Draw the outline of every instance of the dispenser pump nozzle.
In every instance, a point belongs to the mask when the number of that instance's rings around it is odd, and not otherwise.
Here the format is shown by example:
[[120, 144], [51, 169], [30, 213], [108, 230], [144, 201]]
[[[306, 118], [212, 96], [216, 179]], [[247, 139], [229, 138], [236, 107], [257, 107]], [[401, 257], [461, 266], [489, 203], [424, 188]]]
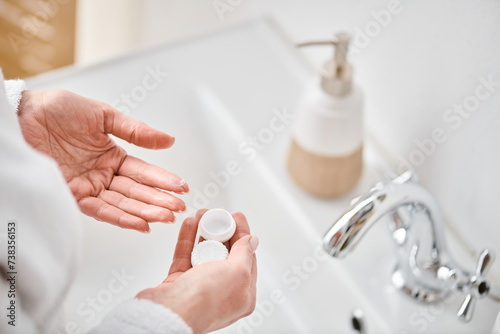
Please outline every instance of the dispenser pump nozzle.
[[300, 47], [318, 45], [332, 45], [335, 49], [333, 58], [325, 63], [321, 73], [322, 78], [321, 83], [322, 89], [327, 93], [336, 96], [342, 96], [347, 94], [350, 92], [352, 84], [352, 71], [353, 73], [352, 65], [347, 60], [348, 49], [351, 38], [350, 34], [344, 32], [340, 32], [335, 35], [331, 41], [321, 41], [301, 43], [296, 46]]

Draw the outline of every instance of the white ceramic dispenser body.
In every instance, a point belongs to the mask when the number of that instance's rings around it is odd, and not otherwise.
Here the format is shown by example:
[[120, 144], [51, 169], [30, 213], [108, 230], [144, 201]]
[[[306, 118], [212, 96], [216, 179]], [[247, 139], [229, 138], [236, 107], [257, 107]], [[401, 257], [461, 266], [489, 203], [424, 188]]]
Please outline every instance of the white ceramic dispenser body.
[[308, 151], [319, 155], [328, 156], [345, 156], [351, 154], [357, 150], [362, 146], [363, 138], [363, 110], [364, 100], [362, 92], [357, 85], [353, 85], [351, 93], [341, 97], [336, 97], [326, 93], [321, 88], [317, 79], [309, 85], [309, 86], [298, 105], [299, 114], [296, 122], [292, 130], [292, 137], [301, 147]]
[[290, 174], [296, 183], [311, 194], [321, 197], [336, 197], [344, 194], [353, 188], [359, 180], [362, 172], [363, 158], [363, 111], [364, 99], [360, 88], [352, 82], [353, 68], [347, 61], [347, 49], [350, 39], [349, 34], [339, 33], [333, 41], [305, 43], [301, 46], [314, 45], [335, 45], [335, 57], [326, 63], [321, 73], [321, 77], [310, 83], [298, 105], [298, 116], [291, 134], [291, 144], [287, 163]]

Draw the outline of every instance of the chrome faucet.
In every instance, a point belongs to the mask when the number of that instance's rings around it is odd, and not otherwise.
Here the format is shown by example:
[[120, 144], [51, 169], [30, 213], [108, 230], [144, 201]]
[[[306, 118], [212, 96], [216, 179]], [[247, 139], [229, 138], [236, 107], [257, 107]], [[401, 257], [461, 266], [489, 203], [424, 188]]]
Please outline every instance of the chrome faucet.
[[353, 199], [350, 208], [336, 221], [325, 235], [323, 241], [323, 248], [332, 256], [341, 258], [351, 252], [364, 235], [376, 222], [387, 219], [393, 242], [396, 248], [397, 264], [392, 276], [392, 282], [401, 291], [414, 299], [424, 302], [434, 302], [443, 301], [454, 293], [465, 293], [466, 297], [457, 315], [461, 321], [468, 322], [472, 316], [475, 300], [488, 296], [500, 302], [500, 294], [497, 288], [493, 287], [489, 280], [485, 277], [494, 259], [493, 253], [487, 249], [481, 253], [476, 270], [472, 272], [467, 271], [455, 262], [448, 252], [445, 241], [443, 220], [436, 202], [429, 192], [416, 182], [415, 173], [408, 171], [389, 182], [377, 184], [366, 194]]

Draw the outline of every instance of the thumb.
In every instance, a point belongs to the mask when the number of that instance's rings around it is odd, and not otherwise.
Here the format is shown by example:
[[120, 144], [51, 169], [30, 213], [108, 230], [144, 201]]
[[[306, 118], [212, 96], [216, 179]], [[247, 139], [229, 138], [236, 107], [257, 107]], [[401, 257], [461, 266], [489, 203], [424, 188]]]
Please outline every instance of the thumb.
[[163, 132], [150, 127], [142, 122], [134, 119], [122, 113], [110, 106], [106, 106], [104, 109], [104, 129], [106, 133], [110, 133], [128, 142], [138, 146], [150, 149], [162, 149], [171, 147], [175, 140], [175, 138]]
[[229, 255], [228, 260], [232, 262], [238, 262], [245, 265], [250, 271], [254, 261], [254, 253], [257, 248], [259, 243], [259, 239], [255, 236], [248, 235], [239, 239], [239, 240], [234, 243], [232, 247]]

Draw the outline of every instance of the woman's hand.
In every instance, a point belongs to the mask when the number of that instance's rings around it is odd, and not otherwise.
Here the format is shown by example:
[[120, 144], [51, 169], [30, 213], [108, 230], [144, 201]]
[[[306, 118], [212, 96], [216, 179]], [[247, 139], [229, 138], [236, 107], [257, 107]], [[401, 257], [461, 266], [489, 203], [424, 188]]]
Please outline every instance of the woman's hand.
[[144, 290], [138, 294], [136, 298], [149, 299], [170, 309], [182, 317], [187, 324], [192, 328], [194, 333], [204, 333], [225, 327], [233, 323], [239, 319], [252, 313], [255, 307], [256, 299], [256, 281], [257, 273], [256, 258], [254, 252], [258, 245], [258, 238], [250, 235], [249, 227], [245, 217], [241, 212], [233, 214], [236, 224], [236, 230], [234, 235], [226, 245], [230, 250], [228, 260], [207, 262], [192, 268], [191, 263], [191, 254], [194, 244], [199, 221], [206, 210], [199, 210], [194, 218], [187, 218], [183, 223], [179, 235], [172, 264], [168, 276], [163, 283], [156, 287]]
[[157, 189], [167, 190], [176, 193], [184, 193], [189, 190], [188, 185], [178, 176], [174, 174], [129, 155], [107, 135], [112, 134], [133, 144], [150, 149], [162, 149], [171, 147], [176, 139], [169, 135], [154, 129], [121, 113], [105, 103], [83, 97], [64, 90], [51, 90], [47, 91], [24, 91], [19, 108], [19, 121], [25, 140], [35, 149], [53, 158], [58, 164], [82, 212], [97, 219], [125, 228], [149, 232], [149, 222], [174, 222], [174, 212], [185, 210], [184, 202], [171, 194]]

